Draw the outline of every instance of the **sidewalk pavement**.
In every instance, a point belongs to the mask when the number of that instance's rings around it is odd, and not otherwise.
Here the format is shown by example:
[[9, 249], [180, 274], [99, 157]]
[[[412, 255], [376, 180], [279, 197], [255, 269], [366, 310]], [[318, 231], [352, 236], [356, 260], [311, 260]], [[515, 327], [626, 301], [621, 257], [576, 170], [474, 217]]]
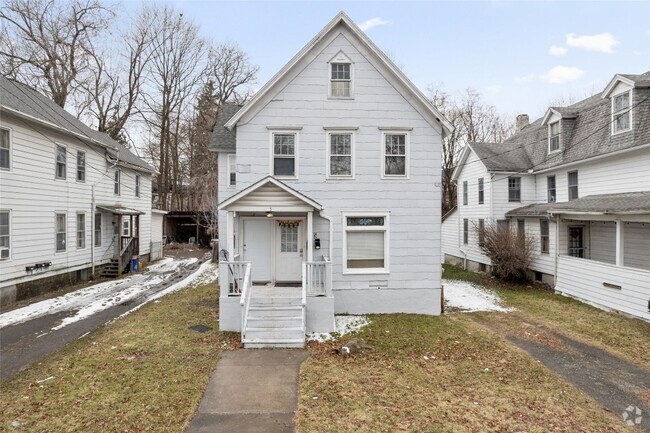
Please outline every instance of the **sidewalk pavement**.
[[223, 433], [227, 432], [250, 433], [290, 433], [294, 431], [293, 419], [297, 404], [298, 380], [300, 365], [308, 356], [307, 351], [286, 349], [264, 350], [243, 349], [223, 353], [212, 376], [200, 404], [197, 413], [184, 433]]

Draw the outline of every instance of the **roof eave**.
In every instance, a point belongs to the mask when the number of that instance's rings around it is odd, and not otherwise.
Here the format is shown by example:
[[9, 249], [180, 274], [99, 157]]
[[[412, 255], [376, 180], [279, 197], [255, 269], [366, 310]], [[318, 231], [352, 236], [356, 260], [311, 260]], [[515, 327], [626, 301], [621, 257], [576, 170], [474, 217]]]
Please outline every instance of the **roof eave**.
[[612, 91], [619, 82], [622, 82], [635, 88], [635, 82], [621, 75], [617, 74], [613, 78], [609, 83], [601, 94], [601, 98], [604, 99], [610, 96]]

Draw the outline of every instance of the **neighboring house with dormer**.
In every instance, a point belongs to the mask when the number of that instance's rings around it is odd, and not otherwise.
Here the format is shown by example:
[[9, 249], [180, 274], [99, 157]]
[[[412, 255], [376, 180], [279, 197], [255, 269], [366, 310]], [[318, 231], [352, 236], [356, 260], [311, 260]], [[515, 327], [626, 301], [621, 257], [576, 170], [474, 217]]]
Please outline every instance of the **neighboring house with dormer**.
[[447, 261], [465, 264], [469, 269], [488, 270], [491, 262], [478, 248], [478, 232], [473, 228], [489, 222], [533, 234], [538, 244], [530, 268], [532, 276], [553, 286], [557, 291], [605, 308], [613, 309], [650, 320], [650, 72], [639, 75], [617, 74], [602, 92], [568, 107], [550, 107], [543, 118], [529, 124], [526, 115], [518, 116], [517, 133], [503, 143], [473, 143], [464, 148], [454, 175], [459, 190], [457, 208], [445, 216], [443, 224], [443, 251]]
[[223, 250], [220, 272], [220, 329], [241, 331], [245, 347], [278, 346], [303, 346], [305, 331], [334, 331], [334, 313], [386, 313], [397, 312], [441, 314], [440, 202], [441, 140], [452, 129], [447, 121], [399, 70], [343, 12], [339, 14], [243, 107], [228, 105], [222, 107], [214, 130], [212, 148], [219, 153], [219, 240]]
[[85, 279], [102, 271], [108, 275], [117, 275], [135, 259], [149, 257], [151, 238], [151, 176], [153, 169], [145, 162], [105, 134], [93, 130], [47, 98], [29, 87], [0, 76], [0, 298], [3, 305], [79, 279]]

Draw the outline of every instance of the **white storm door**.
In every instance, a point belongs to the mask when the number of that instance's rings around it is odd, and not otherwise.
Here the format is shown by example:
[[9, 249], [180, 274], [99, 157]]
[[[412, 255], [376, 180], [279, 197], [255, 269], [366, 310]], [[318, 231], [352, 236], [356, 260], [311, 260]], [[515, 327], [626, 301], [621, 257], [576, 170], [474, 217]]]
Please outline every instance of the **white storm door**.
[[267, 282], [272, 281], [272, 269], [273, 221], [266, 219], [243, 219], [243, 261], [251, 262], [251, 276], [253, 282]]
[[275, 253], [276, 257], [275, 264], [276, 273], [275, 280], [286, 282], [298, 282], [302, 280], [302, 255], [303, 251], [302, 240], [302, 224], [289, 225], [285, 224], [280, 224], [276, 222], [276, 240]]

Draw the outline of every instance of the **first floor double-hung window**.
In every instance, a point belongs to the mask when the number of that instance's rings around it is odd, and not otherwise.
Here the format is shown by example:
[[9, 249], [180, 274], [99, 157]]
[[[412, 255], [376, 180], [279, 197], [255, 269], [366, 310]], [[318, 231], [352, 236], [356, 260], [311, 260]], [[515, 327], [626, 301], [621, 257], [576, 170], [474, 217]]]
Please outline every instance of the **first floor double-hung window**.
[[349, 273], [363, 273], [384, 272], [388, 272], [388, 214], [371, 214], [367, 215], [348, 215], [344, 216], [345, 244], [345, 270]]

